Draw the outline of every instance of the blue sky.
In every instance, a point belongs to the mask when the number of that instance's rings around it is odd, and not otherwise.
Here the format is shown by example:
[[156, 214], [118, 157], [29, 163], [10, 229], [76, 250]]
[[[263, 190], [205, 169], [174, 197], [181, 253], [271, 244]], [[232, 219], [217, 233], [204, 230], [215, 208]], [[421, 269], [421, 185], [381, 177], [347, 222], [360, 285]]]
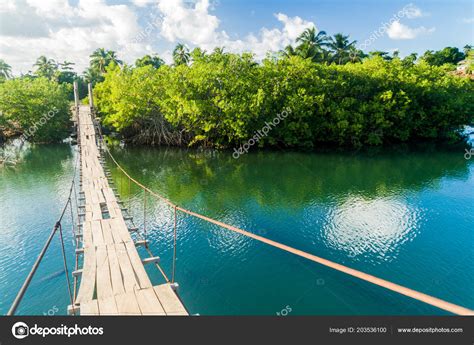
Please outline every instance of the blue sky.
[[[38, 56], [45, 55], [59, 61], [68, 60], [76, 63], [76, 69], [80, 72], [87, 66], [90, 53], [99, 47], [116, 50], [121, 58], [129, 63], [146, 54], [156, 53], [170, 61], [173, 47], [180, 41], [191, 47], [200, 46], [209, 51], [216, 46], [224, 46], [226, 50], [235, 52], [252, 51], [260, 60], [268, 50], [276, 51], [293, 42], [299, 32], [313, 25], [329, 34], [341, 32], [350, 35], [365, 51], [376, 50], [392, 51], [398, 49], [403, 56], [413, 52], [422, 53], [428, 49], [436, 50], [448, 46], [462, 47], [474, 43], [474, 2], [466, 0], [405, 1], [371, 0], [352, 1], [342, 0], [295, 0], [291, 1], [275, 0], [135, 0], [129, 1], [91, 0], [0, 0], [0, 57], [12, 65], [15, 73], [28, 72]], [[370, 38], [377, 29], [379, 34]], [[381, 32], [383, 23], [387, 24]]]
[[403, 54], [414, 52], [421, 53], [428, 49], [440, 49], [448, 45], [461, 47], [474, 41], [474, 1], [410, 1], [366, 0], [358, 1], [336, 0], [297, 0], [291, 1], [275, 0], [271, 1], [259, 0], [247, 1], [221, 0], [214, 13], [222, 20], [222, 28], [230, 32], [236, 32], [242, 35], [249, 31], [257, 31], [263, 26], [272, 27], [279, 23], [272, 14], [282, 12], [290, 16], [297, 16], [314, 22], [318, 28], [332, 34], [339, 32], [350, 34], [352, 38], [362, 41], [366, 38], [385, 21], [386, 22], [401, 9], [410, 3], [422, 10], [422, 17], [406, 20], [401, 19], [401, 22], [412, 27], [424, 26], [428, 28], [436, 28], [432, 34], [419, 36], [415, 39], [405, 40], [392, 40], [386, 35], [375, 42], [373, 48], [381, 50], [390, 50], [398, 47]]

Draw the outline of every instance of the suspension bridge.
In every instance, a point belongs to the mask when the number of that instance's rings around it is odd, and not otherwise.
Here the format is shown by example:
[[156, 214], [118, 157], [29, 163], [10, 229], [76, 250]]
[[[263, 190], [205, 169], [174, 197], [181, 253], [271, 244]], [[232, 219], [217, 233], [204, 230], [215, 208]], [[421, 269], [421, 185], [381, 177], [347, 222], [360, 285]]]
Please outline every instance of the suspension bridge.
[[[474, 315], [474, 311], [438, 298], [297, 249], [186, 209], [175, 204], [170, 200], [146, 187], [127, 173], [109, 151], [102, 135], [100, 123], [95, 117], [92, 88], [89, 83], [89, 105], [79, 105], [77, 85], [75, 84], [75, 97], [74, 118], [77, 130], [78, 153], [75, 171], [79, 167], [79, 185], [73, 178], [66, 203], [44, 246], [16, 297], [7, 315], [14, 315], [54, 236], [58, 233], [61, 241], [63, 260], [70, 303], [67, 313], [74, 315], [190, 315], [178, 294], [178, 285], [175, 281], [176, 255], [177, 213], [180, 212], [218, 226], [224, 230], [234, 232], [278, 249], [285, 251], [375, 285], [457, 315]], [[172, 208], [174, 217], [173, 236], [174, 234], [172, 267], [170, 279], [162, 267], [158, 256], [153, 255], [146, 239], [146, 205], [147, 195], [160, 200]], [[118, 195], [117, 190], [111, 186], [112, 178], [106, 163], [105, 154], [128, 181], [129, 189], [132, 183], [142, 189], [144, 198], [143, 224], [140, 232]], [[70, 209], [73, 231], [76, 245], [74, 270], [69, 274], [64, 244], [62, 222], [68, 208]], [[154, 265], [162, 275], [166, 283], [153, 286], [144, 265]], [[144, 247], [149, 256], [143, 260], [136, 249], [140, 246]], [[70, 275], [74, 280], [70, 283]]]

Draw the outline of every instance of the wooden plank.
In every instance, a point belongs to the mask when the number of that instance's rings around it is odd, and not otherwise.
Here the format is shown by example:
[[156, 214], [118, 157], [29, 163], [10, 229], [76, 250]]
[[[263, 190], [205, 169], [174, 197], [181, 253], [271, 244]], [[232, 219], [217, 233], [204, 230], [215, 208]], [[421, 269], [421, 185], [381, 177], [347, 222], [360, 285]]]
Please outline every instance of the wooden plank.
[[96, 265], [96, 256], [94, 247], [84, 247], [84, 261], [83, 272], [81, 278], [81, 282], [80, 286], [79, 293], [76, 299], [76, 303], [88, 302], [93, 299], [95, 289]]
[[134, 271], [129, 259], [127, 251], [123, 243], [118, 243], [120, 244], [115, 244], [115, 252], [117, 256], [120, 267], [122, 274], [125, 290], [127, 292], [132, 292], [136, 289], [141, 288], [135, 277]]
[[125, 293], [120, 295], [116, 295], [115, 298], [118, 311], [119, 314], [124, 315], [141, 315], [141, 312], [134, 292], [127, 292]]
[[107, 220], [107, 222], [110, 229], [110, 231], [114, 239], [114, 242], [117, 243], [123, 243], [122, 238], [114, 225], [114, 220], [112, 219]]
[[97, 299], [102, 299], [111, 296], [113, 291], [112, 288], [111, 277], [110, 273], [108, 255], [107, 251], [107, 247], [101, 246], [102, 247], [97, 247], [96, 252], [97, 274]]
[[138, 254], [135, 246], [133, 242], [125, 242], [125, 246], [128, 252], [128, 255], [136, 276], [142, 289], [147, 288], [151, 288], [152, 285], [141, 260]]
[[113, 221], [114, 226], [116, 230], [120, 236], [123, 242], [132, 242], [132, 239], [127, 227], [126, 223], [122, 217], [118, 218], [114, 218]]
[[154, 286], [153, 288], [164, 310], [167, 315], [188, 315], [184, 307], [179, 299], [174, 292], [169, 284], [161, 284], [163, 285]]
[[102, 246], [105, 244], [102, 232], [101, 223], [101, 221], [99, 220], [95, 220], [91, 222], [92, 235], [94, 243], [94, 245], [98, 246]]
[[102, 315], [118, 315], [118, 309], [116, 303], [115, 297], [111, 296], [103, 299], [98, 299], [99, 314]]
[[166, 315], [164, 310], [155, 293], [152, 287], [146, 289], [138, 290], [134, 291], [142, 314], [145, 315]]
[[101, 221], [101, 226], [104, 239], [104, 243], [107, 245], [112, 244], [115, 242], [111, 231], [110, 224], [109, 220], [106, 219]]
[[97, 300], [90, 300], [90, 301], [83, 303], [81, 303], [80, 310], [80, 315], [84, 316], [91, 315], [99, 315], [99, 310]]
[[122, 215], [117, 214], [114, 209], [113, 206], [112, 208], [110, 202], [107, 202], [107, 207], [109, 214], [110, 218], [114, 219], [121, 216]]
[[86, 247], [92, 246], [93, 244], [92, 234], [91, 223], [90, 221], [87, 221], [83, 223], [83, 246]]
[[115, 245], [108, 245], [107, 249], [109, 261], [109, 265], [111, 276], [111, 280], [113, 292], [115, 295], [124, 293], [125, 289], [123, 284], [123, 280], [119, 264], [118, 259], [115, 252]]

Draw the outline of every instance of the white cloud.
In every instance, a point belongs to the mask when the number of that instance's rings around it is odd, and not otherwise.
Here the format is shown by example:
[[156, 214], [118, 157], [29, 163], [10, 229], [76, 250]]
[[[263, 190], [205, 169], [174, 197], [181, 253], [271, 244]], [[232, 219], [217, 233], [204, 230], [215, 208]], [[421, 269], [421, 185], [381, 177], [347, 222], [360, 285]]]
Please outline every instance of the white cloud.
[[405, 15], [408, 19], [412, 19], [422, 17], [428, 16], [429, 14], [425, 12], [424, 12], [419, 8], [413, 4], [411, 3], [402, 8]]
[[162, 0], [158, 2], [158, 8], [163, 16], [161, 31], [162, 36], [170, 41], [185, 40], [197, 45], [205, 45], [210, 42], [216, 41], [220, 38], [227, 38], [226, 34], [222, 32], [220, 33], [216, 31], [219, 25], [219, 18], [208, 13], [209, 7], [209, 0], [199, 0], [194, 7], [189, 7], [181, 0]]
[[38, 56], [45, 55], [58, 61], [66, 60], [76, 62], [76, 71], [81, 72], [88, 66], [90, 52], [100, 47], [116, 50], [119, 56], [126, 60], [132, 60], [141, 55], [145, 50], [145, 44], [140, 43], [130, 44], [141, 29], [136, 15], [127, 5], [107, 5], [104, 0], [79, 0], [76, 6], [71, 6], [67, 0], [44, 1], [40, 0], [20, 0], [15, 2], [13, 6], [4, 6], [0, 12], [0, 57], [12, 66], [15, 73], [25, 73], [33, 68], [32, 66]]
[[435, 31], [435, 28], [428, 29], [422, 26], [415, 28], [410, 28], [409, 26], [402, 24], [398, 21], [394, 21], [389, 27], [387, 31], [388, 36], [392, 39], [401, 40], [406, 40], [413, 39], [421, 35], [429, 34]]
[[150, 4], [156, 2], [156, 0], [132, 0], [132, 3], [137, 6], [140, 7], [145, 7]]
[[209, 0], [197, 0], [193, 7], [181, 0], [158, 0], [158, 7], [163, 17], [163, 21], [161, 31], [161, 35], [170, 42], [183, 41], [191, 45], [199, 46], [207, 50], [211, 50], [216, 47], [225, 47], [228, 51], [235, 52], [252, 51], [259, 60], [264, 57], [267, 51], [277, 51], [294, 41], [299, 34], [307, 28], [315, 26], [314, 23], [304, 20], [299, 17], [289, 17], [282, 13], [275, 14], [276, 19], [283, 25], [282, 29], [274, 28], [270, 29], [263, 27], [258, 34], [250, 34], [242, 39], [231, 39], [227, 33], [223, 30], [219, 30], [220, 21], [217, 17], [209, 13], [210, 5]]
[[472, 18], [464, 18], [463, 21], [465, 23], [470, 24], [474, 23], [474, 17], [470, 17]]
[[[37, 57], [44, 55], [59, 61], [66, 60], [76, 62], [76, 72], [81, 72], [89, 65], [89, 55], [99, 47], [115, 50], [120, 58], [131, 64], [136, 58], [153, 52], [160, 45], [163, 51], [157, 51], [169, 63], [171, 58], [170, 46], [164, 47], [158, 43], [160, 38], [171, 43], [183, 42], [192, 47], [199, 46], [208, 51], [218, 47], [225, 47], [226, 51], [238, 53], [248, 51], [253, 52], [258, 60], [263, 58], [268, 51], [277, 51], [292, 43], [304, 29], [315, 26], [313, 22], [297, 17], [290, 17], [282, 13], [274, 14], [279, 26], [270, 28], [264, 27], [255, 33], [250, 33], [240, 38], [231, 37], [220, 27], [221, 23], [218, 17], [212, 13], [214, 3], [206, 0], [135, 0], [130, 5], [110, 5], [104, 0], [80, 0], [74, 3], [69, 0], [0, 0], [0, 57], [12, 66], [14, 74], [25, 73], [31, 70]], [[143, 12], [137, 8], [146, 6], [150, 9], [149, 14], [159, 14], [140, 26], [137, 13]]]
[[304, 20], [299, 17], [295, 17], [291, 18], [284, 14], [279, 13], [275, 15], [278, 20], [284, 24], [284, 28], [283, 31], [287, 38], [291, 40], [295, 40], [306, 28], [314, 26], [314, 24], [310, 22]]

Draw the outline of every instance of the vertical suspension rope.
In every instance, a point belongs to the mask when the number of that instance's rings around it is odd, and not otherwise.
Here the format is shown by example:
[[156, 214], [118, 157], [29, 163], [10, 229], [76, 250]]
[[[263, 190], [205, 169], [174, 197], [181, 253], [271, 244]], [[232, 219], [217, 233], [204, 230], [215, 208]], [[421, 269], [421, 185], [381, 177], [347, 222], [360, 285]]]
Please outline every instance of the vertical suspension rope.
[[174, 209], [174, 233], [173, 256], [172, 275], [172, 283], [176, 282], [175, 281], [175, 277], [176, 261], [176, 253], [177, 233], [177, 207], [175, 204]]
[[[72, 200], [70, 198], [70, 208], [71, 220], [72, 232], [74, 237], [74, 241], [76, 238], [76, 226], [75, 226], [73, 210]], [[73, 183], [74, 185], [74, 182]]]
[[[79, 216], [79, 203], [77, 195], [76, 187], [76, 183], [75, 176], [73, 178], [73, 182], [74, 186], [73, 188], [75, 204], [76, 204], [76, 221], [77, 219], [76, 227], [77, 231], [74, 238], [76, 250], [78, 248], [79, 244], [79, 236], [78, 238], [79, 232], [80, 219]], [[73, 280], [73, 297], [74, 301], [75, 301], [77, 297], [78, 286], [78, 277], [74, 275]], [[75, 258], [75, 266], [74, 270], [78, 271], [79, 261], [79, 257], [76, 253]], [[81, 153], [80, 148], [80, 144], [78, 145], [79, 149], [77, 153], [80, 157]], [[82, 174], [81, 172], [79, 179], [80, 181], [82, 178]], [[80, 141], [79, 130], [79, 125], [78, 127], [78, 135]], [[80, 171], [82, 172], [82, 167], [80, 167]]]
[[128, 197], [129, 205], [128, 211], [129, 209], [129, 213], [131, 216], [131, 201], [132, 197], [131, 192], [131, 180], [132, 179], [128, 178], [129, 189], [129, 193]]
[[147, 239], [146, 219], [146, 191], [144, 188], [144, 199], [143, 206], [144, 204], [143, 210], [144, 214], [143, 215], [143, 219], [144, 235], [145, 247], [148, 248]]
[[[69, 275], [65, 251], [64, 240], [62, 232], [62, 226], [60, 222], [59, 225], [59, 230], [60, 240], [63, 258], [64, 268], [65, 271], [67, 284], [71, 305], [72, 306], [74, 305], [74, 301], [73, 296], [71, 289]], [[69, 203], [71, 208], [72, 208], [71, 199], [69, 199]], [[74, 307], [72, 310], [74, 315], [75, 315]]]
[[[76, 228], [74, 217], [72, 199], [70, 202], [71, 220], [71, 224], [73, 232], [73, 241], [75, 245], [75, 248], [79, 247], [78, 246], [78, 236], [77, 238], [78, 230], [78, 225]], [[78, 278], [74, 277], [73, 286], [73, 300], [75, 300], [77, 292], [76, 283], [77, 283], [76, 279]], [[77, 270], [78, 261], [78, 257], [76, 253], [75, 260], [75, 264]], [[77, 198], [75, 198], [76, 206], [76, 210], [78, 210], [78, 207]], [[76, 196], [75, 189], [75, 181], [73, 181], [74, 191], [75, 196]]]

